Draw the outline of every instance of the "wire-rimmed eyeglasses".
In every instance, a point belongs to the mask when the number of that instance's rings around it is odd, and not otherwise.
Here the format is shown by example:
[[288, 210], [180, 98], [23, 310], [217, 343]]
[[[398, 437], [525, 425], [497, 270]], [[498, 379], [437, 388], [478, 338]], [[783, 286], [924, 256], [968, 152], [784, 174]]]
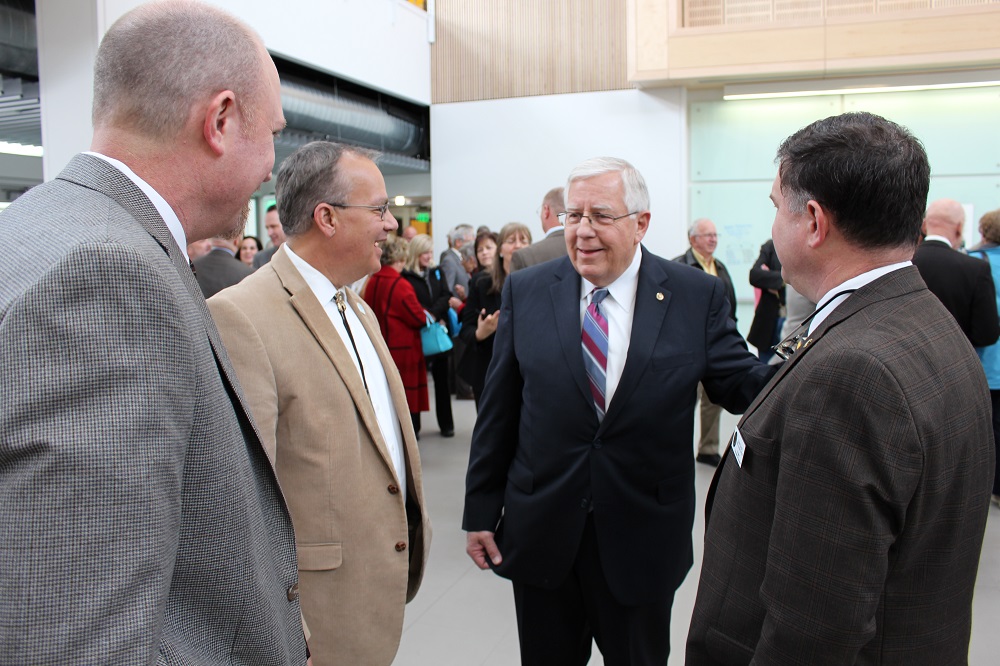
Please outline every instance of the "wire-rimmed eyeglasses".
[[637, 214], [639, 211], [630, 212], [619, 216], [614, 216], [606, 213], [592, 212], [588, 215], [584, 215], [582, 212], [568, 211], [556, 215], [565, 226], [574, 226], [580, 224], [584, 218], [588, 219], [592, 226], [606, 226], [611, 224], [620, 219]]
[[387, 200], [384, 204], [376, 206], [374, 205], [354, 205], [329, 202], [324, 202], [333, 207], [342, 208], [364, 208], [379, 212], [380, 220], [384, 221], [384, 217], [390, 205]]

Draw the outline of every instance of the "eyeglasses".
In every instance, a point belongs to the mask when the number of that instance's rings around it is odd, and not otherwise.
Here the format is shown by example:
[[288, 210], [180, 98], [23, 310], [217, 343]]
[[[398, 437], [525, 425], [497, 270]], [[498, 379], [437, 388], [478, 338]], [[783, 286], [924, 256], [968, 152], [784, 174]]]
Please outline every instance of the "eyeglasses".
[[701, 237], [713, 239], [717, 239], [721, 236], [717, 233], [708, 233], [706, 234], [694, 234], [690, 237], [696, 238]]
[[380, 206], [368, 205], [352, 205], [329, 202], [324, 202], [328, 205], [338, 208], [363, 208], [379, 212], [380, 220], [384, 221], [384, 217], [390, 205], [388, 201]]
[[589, 216], [579, 212], [567, 212], [559, 213], [557, 217], [566, 226], [574, 226], [580, 224], [584, 218], [588, 219], [592, 226], [607, 226], [620, 219], [634, 215], [641, 211], [635, 211], [618, 216], [614, 216], [604, 213], [596, 213], [592, 212]]

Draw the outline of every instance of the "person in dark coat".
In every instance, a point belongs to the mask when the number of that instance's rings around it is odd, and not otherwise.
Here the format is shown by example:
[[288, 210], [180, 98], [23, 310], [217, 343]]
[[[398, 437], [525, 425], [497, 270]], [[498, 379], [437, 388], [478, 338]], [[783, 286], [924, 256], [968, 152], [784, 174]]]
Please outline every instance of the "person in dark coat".
[[459, 368], [459, 373], [472, 387], [477, 409], [484, 388], [486, 373], [493, 354], [493, 345], [499, 313], [503, 284], [510, 271], [511, 258], [515, 251], [532, 244], [530, 230], [522, 223], [510, 222], [500, 230], [497, 254], [490, 269], [479, 273], [470, 285], [468, 298], [461, 317], [462, 325], [460, 338], [468, 345]]
[[771, 348], [779, 342], [784, 316], [783, 312], [786, 301], [785, 284], [781, 274], [781, 264], [774, 249], [774, 242], [770, 239], [761, 246], [760, 253], [749, 273], [749, 281], [752, 286], [762, 290], [746, 340], [755, 347], [762, 362], [768, 362], [773, 355]]
[[[402, 276], [412, 285], [418, 301], [424, 309], [432, 314], [436, 321], [447, 326], [449, 308], [459, 309], [462, 305], [461, 300], [453, 296], [448, 288], [441, 269], [433, 264], [433, 242], [430, 236], [420, 233], [409, 242], [406, 267], [402, 272]], [[452, 355], [452, 350], [425, 359], [434, 380], [436, 416], [442, 437], [454, 437], [454, 425], [449, 384], [449, 362]]]
[[210, 238], [212, 245], [212, 251], [192, 262], [197, 281], [206, 299], [226, 288], [238, 283], [254, 271], [236, 258], [237, 245], [235, 241], [227, 238], [219, 237]]
[[424, 309], [419, 302], [411, 284], [400, 275], [407, 255], [406, 240], [391, 235], [380, 244], [383, 253], [380, 259], [382, 268], [370, 277], [365, 286], [364, 299], [371, 307], [378, 321], [382, 335], [401, 376], [415, 433], [420, 434], [420, 412], [429, 410], [429, 402], [426, 373], [426, 364], [422, 349], [420, 331], [426, 324]]

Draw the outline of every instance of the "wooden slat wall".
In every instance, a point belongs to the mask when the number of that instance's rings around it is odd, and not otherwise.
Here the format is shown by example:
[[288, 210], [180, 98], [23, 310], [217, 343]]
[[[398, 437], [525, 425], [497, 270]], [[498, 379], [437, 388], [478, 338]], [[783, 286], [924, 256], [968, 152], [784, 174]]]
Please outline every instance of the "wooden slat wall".
[[626, 0], [436, 0], [436, 40], [432, 47], [432, 103], [440, 103], [507, 98], [537, 95], [629, 89], [626, 60]]

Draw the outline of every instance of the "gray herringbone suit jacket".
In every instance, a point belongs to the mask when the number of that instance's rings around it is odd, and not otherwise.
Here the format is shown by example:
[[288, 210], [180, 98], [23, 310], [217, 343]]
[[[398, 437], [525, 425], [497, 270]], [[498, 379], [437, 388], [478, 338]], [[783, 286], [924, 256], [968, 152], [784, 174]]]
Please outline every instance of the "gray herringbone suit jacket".
[[297, 582], [294, 537], [284, 502], [195, 279], [171, 235], [149, 200], [119, 171], [99, 158], [78, 154], [56, 180], [32, 189], [0, 215], [0, 507], [0, 664], [301, 664], [306, 661], [299, 606], [291, 587]]
[[787, 361], [746, 412], [738, 426], [745, 444], [741, 466], [730, 449], [710, 488], [704, 558], [685, 659], [689, 666], [768, 664], [815, 666], [877, 665], [952, 666], [967, 663], [973, 593], [989, 505], [993, 466], [993, 441], [988, 390], [980, 362], [952, 316], [927, 289], [914, 266], [891, 272], [854, 292], [819, 325], [810, 342]]

